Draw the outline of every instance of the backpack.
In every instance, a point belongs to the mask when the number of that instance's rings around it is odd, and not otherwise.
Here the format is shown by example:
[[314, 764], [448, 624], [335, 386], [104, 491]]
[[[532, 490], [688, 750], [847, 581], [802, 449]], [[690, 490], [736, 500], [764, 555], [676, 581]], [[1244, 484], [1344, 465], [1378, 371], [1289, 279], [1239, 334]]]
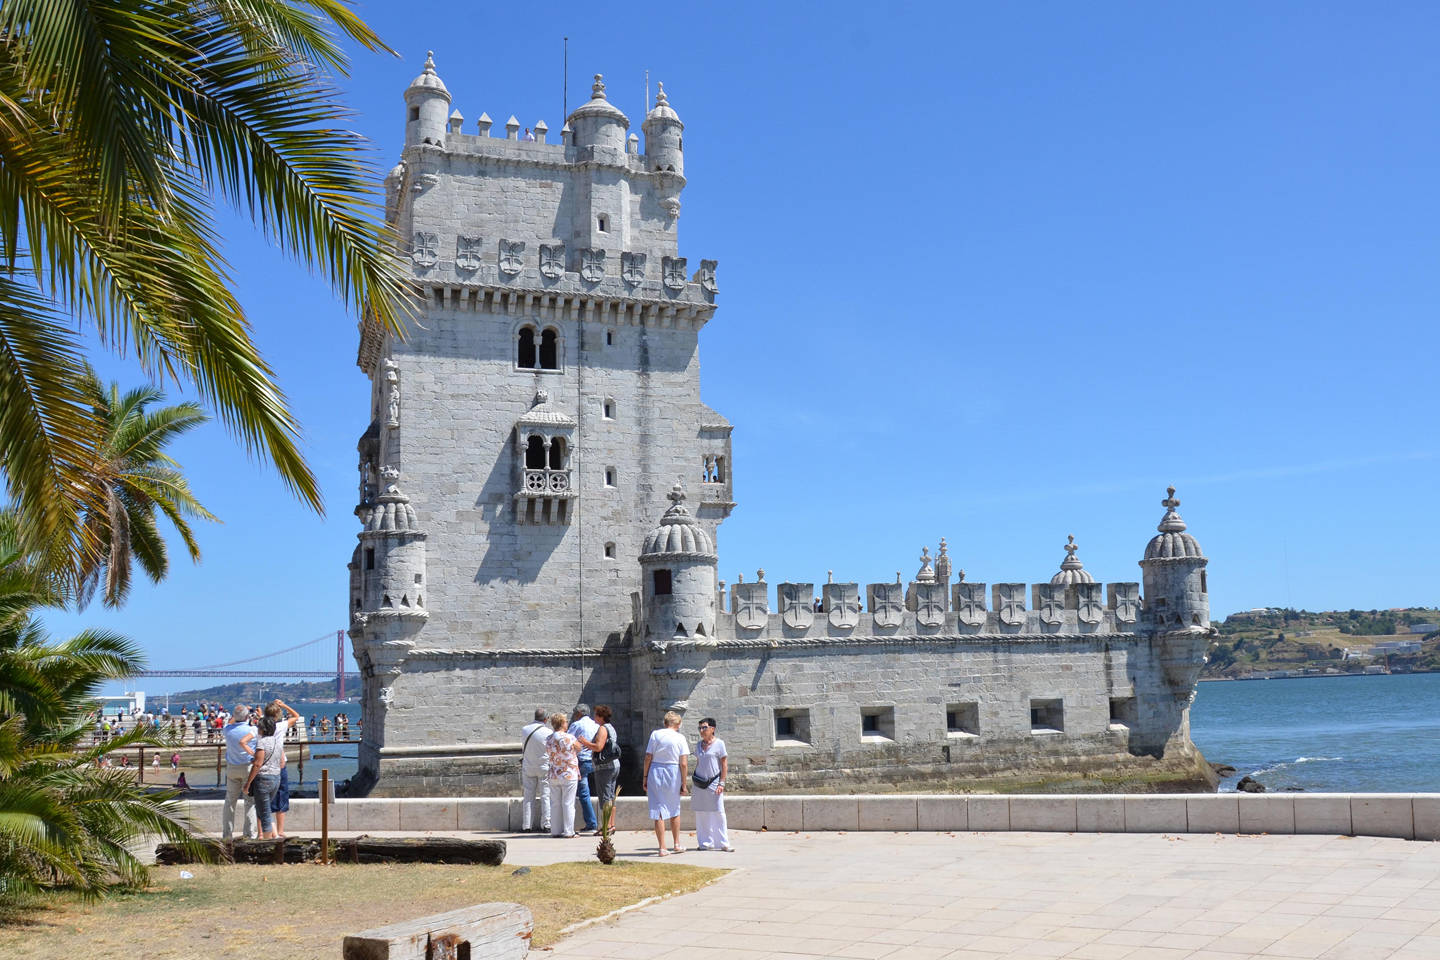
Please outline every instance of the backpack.
[[613, 726], [608, 723], [604, 726], [608, 734], [605, 746], [594, 754], [595, 763], [608, 764], [620, 760], [621, 752]]

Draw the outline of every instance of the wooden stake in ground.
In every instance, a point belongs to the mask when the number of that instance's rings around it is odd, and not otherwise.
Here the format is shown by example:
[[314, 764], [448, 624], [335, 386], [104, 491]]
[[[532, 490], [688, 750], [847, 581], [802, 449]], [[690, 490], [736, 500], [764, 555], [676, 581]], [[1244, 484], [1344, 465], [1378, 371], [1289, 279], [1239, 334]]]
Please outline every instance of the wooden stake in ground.
[[320, 784], [321, 840], [321, 859], [322, 865], [328, 865], [329, 861], [328, 831], [329, 823], [330, 782], [328, 768], [322, 768]]

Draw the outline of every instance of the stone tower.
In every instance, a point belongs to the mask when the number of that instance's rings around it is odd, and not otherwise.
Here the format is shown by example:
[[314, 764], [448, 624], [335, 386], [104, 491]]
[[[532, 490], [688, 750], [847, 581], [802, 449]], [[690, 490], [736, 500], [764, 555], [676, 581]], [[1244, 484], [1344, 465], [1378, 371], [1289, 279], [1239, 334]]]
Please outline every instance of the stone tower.
[[[379, 793], [470, 789], [499, 768], [516, 726], [538, 706], [561, 710], [582, 699], [629, 707], [630, 665], [622, 650], [641, 584], [642, 541], [678, 478], [693, 482], [691, 520], [714, 547], [718, 525], [733, 509], [729, 423], [700, 400], [698, 334], [716, 310], [716, 262], [680, 256], [678, 226], [684, 179], [682, 124], [663, 89], [644, 123], [644, 151], [597, 74], [590, 99], [570, 114], [557, 144], [540, 121], [533, 140], [521, 139], [513, 115], [500, 138], [485, 113], [469, 134], [431, 58], [404, 93], [406, 146], [386, 181], [386, 210], [423, 297], [423, 315], [404, 340], [362, 323], [358, 364], [372, 381], [370, 423], [359, 443], [363, 513], [387, 496], [366, 487], [385, 467], [398, 471], [421, 538], [421, 564], [404, 575], [424, 577], [424, 616], [384, 613], [363, 586], [351, 602], [354, 651], [386, 717], [366, 717], [362, 781], [379, 780]], [[370, 583], [363, 549], [353, 561], [359, 582]]]

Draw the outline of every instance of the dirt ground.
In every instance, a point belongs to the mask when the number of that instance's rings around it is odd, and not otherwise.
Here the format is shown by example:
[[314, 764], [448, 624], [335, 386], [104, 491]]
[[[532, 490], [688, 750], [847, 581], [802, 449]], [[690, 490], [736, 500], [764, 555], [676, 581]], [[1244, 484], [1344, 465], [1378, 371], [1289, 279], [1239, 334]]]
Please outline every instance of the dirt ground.
[[[42, 960], [73, 960], [80, 957], [133, 956], [141, 943], [146, 960], [176, 960], [265, 957], [269, 960], [332, 960], [340, 954], [342, 937], [370, 928], [484, 902], [517, 902], [529, 906], [534, 916], [534, 948], [554, 943], [565, 926], [653, 896], [692, 891], [728, 871], [679, 864], [618, 861], [607, 867], [598, 863], [567, 863], [531, 867], [528, 875], [514, 876], [515, 866], [379, 865], [194, 866], [154, 868], [151, 889], [87, 904], [65, 896], [31, 908], [0, 913], [0, 956]], [[182, 869], [195, 876], [182, 880]]]

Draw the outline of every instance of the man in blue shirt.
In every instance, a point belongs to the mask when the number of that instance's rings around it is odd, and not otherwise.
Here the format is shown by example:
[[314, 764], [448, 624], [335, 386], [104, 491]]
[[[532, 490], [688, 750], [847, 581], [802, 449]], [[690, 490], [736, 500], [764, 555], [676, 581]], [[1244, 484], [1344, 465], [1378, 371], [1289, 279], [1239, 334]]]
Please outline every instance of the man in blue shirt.
[[249, 707], [237, 704], [228, 724], [222, 730], [225, 744], [226, 764], [226, 794], [222, 815], [222, 839], [227, 842], [232, 840], [236, 802], [244, 797], [242, 835], [246, 838], [254, 838], [256, 834], [256, 819], [255, 800], [244, 790], [255, 751], [251, 745], [257, 734], [257, 728], [249, 722]]
[[[593, 832], [598, 830], [598, 821], [592, 805], [589, 779], [594, 770], [592, 745], [600, 727], [590, 716], [590, 709], [587, 704], [581, 703], [575, 707], [568, 732], [580, 740], [582, 749], [578, 753], [578, 758], [580, 777], [577, 785], [576, 798], [584, 818], [586, 831]], [[558, 815], [558, 811], [552, 811], [552, 816]]]

